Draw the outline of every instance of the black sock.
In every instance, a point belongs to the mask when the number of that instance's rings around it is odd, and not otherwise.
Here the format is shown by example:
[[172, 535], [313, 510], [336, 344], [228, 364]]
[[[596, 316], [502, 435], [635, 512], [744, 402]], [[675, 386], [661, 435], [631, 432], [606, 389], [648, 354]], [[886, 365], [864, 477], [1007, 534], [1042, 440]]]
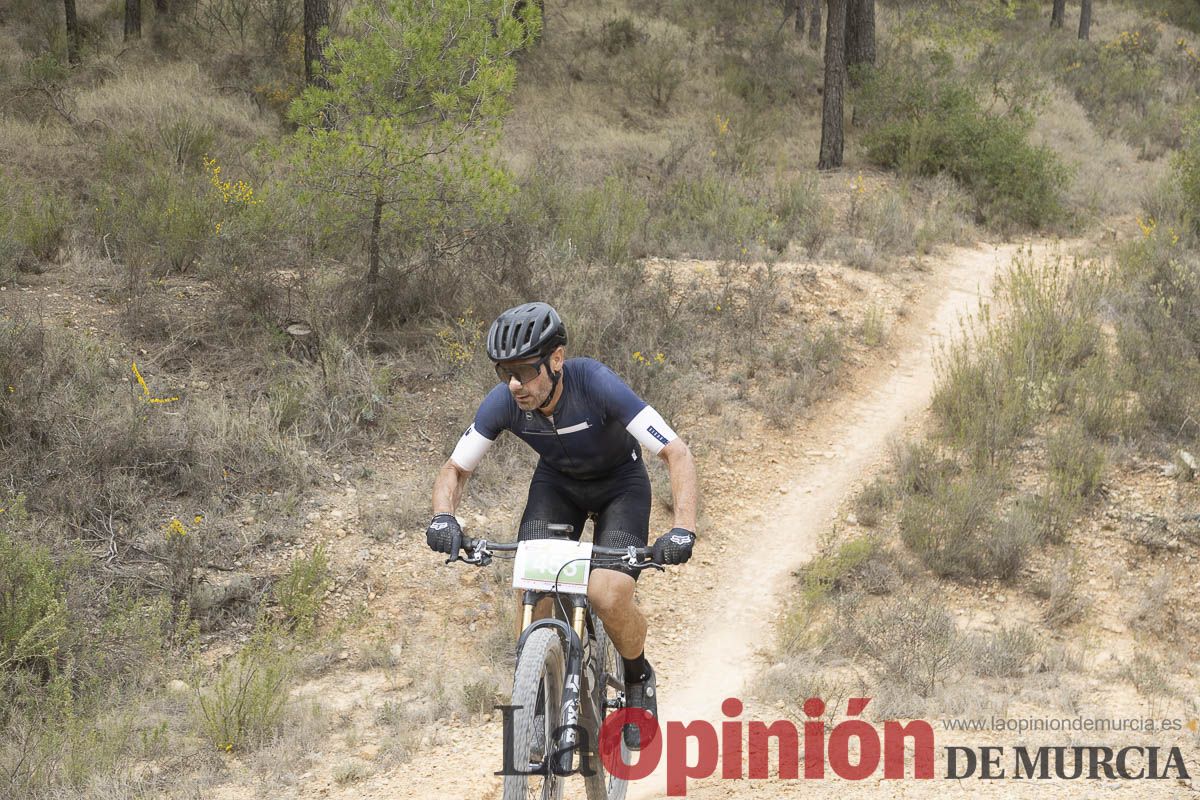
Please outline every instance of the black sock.
[[644, 650], [643, 653], [633, 659], [622, 658], [624, 669], [625, 682], [636, 683], [641, 681], [648, 677], [649, 670], [649, 666], [644, 657]]

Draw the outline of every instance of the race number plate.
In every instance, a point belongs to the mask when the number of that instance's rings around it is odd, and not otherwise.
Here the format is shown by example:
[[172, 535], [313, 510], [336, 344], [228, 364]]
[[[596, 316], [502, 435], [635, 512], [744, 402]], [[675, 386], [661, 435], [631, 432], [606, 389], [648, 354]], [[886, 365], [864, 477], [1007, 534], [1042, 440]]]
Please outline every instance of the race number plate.
[[513, 587], [541, 591], [558, 591], [571, 594], [586, 594], [590, 567], [592, 544], [555, 539], [543, 539], [519, 542], [514, 567]]

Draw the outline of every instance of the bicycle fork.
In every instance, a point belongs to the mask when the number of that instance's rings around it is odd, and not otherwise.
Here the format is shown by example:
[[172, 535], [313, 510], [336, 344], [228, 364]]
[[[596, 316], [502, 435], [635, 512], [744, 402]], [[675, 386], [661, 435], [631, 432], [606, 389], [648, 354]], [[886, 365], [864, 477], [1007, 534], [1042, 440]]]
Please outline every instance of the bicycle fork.
[[570, 774], [573, 770], [575, 753], [580, 750], [582, 728], [580, 718], [582, 705], [581, 700], [582, 693], [581, 680], [583, 669], [583, 654], [582, 643], [586, 634], [586, 600], [573, 596], [572, 625], [573, 636], [567, 654], [558, 746], [555, 755], [558, 759], [559, 774]]

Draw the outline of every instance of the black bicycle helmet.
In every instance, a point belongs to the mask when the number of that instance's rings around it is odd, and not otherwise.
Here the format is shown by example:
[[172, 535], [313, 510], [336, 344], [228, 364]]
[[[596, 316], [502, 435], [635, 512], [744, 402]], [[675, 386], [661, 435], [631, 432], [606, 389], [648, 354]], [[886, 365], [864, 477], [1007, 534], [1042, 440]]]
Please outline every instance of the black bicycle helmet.
[[503, 312], [492, 325], [487, 336], [487, 352], [490, 359], [495, 362], [522, 359], [551, 352], [554, 348], [567, 343], [567, 334], [565, 326], [555, 309], [545, 302], [533, 302], [511, 308]]

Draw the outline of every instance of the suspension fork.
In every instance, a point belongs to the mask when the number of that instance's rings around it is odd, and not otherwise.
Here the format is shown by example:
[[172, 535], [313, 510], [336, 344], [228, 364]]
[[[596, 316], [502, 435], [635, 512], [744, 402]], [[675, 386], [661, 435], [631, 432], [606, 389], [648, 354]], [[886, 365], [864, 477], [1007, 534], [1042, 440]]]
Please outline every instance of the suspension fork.
[[572, 608], [571, 641], [566, 660], [564, 686], [557, 754], [559, 774], [571, 774], [574, 770], [574, 757], [586, 735], [581, 719], [582, 705], [583, 643], [586, 632], [587, 600], [584, 595], [570, 595]]

